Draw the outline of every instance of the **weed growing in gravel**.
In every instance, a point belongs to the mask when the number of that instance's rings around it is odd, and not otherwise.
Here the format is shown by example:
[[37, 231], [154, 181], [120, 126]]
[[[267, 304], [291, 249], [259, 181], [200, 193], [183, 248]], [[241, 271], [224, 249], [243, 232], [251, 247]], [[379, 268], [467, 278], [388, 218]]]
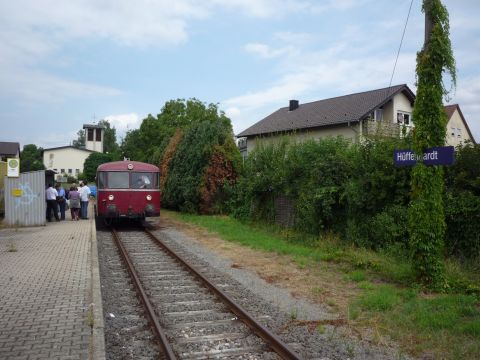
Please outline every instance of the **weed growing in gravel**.
[[93, 328], [95, 322], [94, 317], [94, 313], [93, 304], [91, 304], [88, 309], [86, 315], [86, 322], [89, 327]]
[[352, 358], [353, 358], [355, 354], [354, 347], [352, 345], [348, 344], [346, 347], [346, 351], [347, 351], [349, 357]]
[[296, 307], [294, 310], [293, 308], [290, 312], [290, 316], [291, 320], [296, 320], [298, 317], [298, 310]]
[[10, 252], [16, 252], [18, 251], [16, 245], [12, 243], [10, 243], [7, 248], [7, 251]]

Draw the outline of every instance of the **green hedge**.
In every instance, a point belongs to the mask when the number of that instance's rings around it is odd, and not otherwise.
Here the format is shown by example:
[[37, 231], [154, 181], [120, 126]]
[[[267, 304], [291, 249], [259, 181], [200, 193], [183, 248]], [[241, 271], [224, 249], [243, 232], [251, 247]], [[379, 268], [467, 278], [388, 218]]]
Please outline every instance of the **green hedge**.
[[[233, 215], [238, 218], [275, 222], [274, 200], [278, 195], [287, 196], [294, 205], [294, 227], [298, 230], [312, 234], [319, 234], [325, 231], [333, 231], [339, 234], [347, 241], [361, 246], [378, 249], [393, 245], [409, 248], [407, 228], [410, 196], [411, 167], [394, 167], [393, 158], [394, 148], [410, 148], [410, 139], [380, 139], [353, 144], [343, 138], [330, 138], [300, 143], [290, 142], [286, 138], [276, 143], [260, 144], [245, 161], [242, 175], [231, 192], [230, 208]], [[480, 151], [477, 145], [472, 144], [457, 148], [457, 164], [446, 169], [447, 196], [445, 200], [447, 229], [446, 250], [452, 254], [468, 257], [479, 256], [480, 212], [479, 197], [476, 192], [480, 193]]]

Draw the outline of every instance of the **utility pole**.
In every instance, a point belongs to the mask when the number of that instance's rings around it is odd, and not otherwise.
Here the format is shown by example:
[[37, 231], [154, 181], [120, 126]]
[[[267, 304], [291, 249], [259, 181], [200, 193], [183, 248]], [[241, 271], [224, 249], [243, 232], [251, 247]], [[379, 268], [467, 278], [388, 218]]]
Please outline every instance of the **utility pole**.
[[[427, 148], [443, 146], [445, 141], [447, 118], [444, 110], [442, 98], [446, 91], [442, 79], [444, 72], [450, 72], [454, 85], [456, 80], [455, 63], [449, 37], [449, 27], [448, 12], [440, 0], [423, 0], [423, 10], [425, 14], [425, 42], [422, 49], [417, 55], [417, 95], [413, 111], [413, 117], [415, 125], [413, 137], [413, 147], [416, 154], [423, 154]], [[445, 285], [443, 254], [443, 245], [446, 228], [443, 198], [444, 189], [443, 170], [441, 166], [429, 166], [419, 161], [413, 168], [411, 175], [411, 200], [409, 208], [409, 234], [413, 265], [418, 280], [423, 284], [432, 288], [443, 289]]]
[[430, 40], [433, 25], [430, 13], [431, 13], [431, 3], [427, 1], [425, 3], [425, 30], [424, 43], [424, 47], [423, 47], [425, 50]]

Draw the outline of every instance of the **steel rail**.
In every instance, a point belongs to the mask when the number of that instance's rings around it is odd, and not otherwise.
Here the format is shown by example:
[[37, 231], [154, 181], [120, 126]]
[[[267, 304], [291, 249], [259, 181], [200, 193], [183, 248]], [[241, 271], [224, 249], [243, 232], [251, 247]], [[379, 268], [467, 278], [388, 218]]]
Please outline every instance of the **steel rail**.
[[156, 334], [160, 341], [160, 344], [167, 360], [176, 360], [177, 358], [174, 353], [168, 341], [164, 331], [158, 320], [158, 318], [150, 302], [137, 274], [134, 266], [128, 255], [128, 254], [116, 231], [112, 228], [111, 230], [116, 244], [120, 251], [122, 257], [127, 266], [128, 271], [132, 278], [135, 286], [138, 291], [141, 300], [146, 310], [147, 316], [148, 316]]
[[198, 271], [184, 260], [173, 250], [159, 239], [147, 229], [145, 229], [146, 232], [155, 243], [162, 248], [178, 261], [197, 277], [221, 299], [235, 315], [251, 329], [256, 334], [269, 344], [270, 348], [274, 350], [282, 359], [289, 360], [302, 360], [302, 358], [292, 350], [279, 338], [265, 327], [259, 323], [244, 309], [219, 288], [212, 283]]

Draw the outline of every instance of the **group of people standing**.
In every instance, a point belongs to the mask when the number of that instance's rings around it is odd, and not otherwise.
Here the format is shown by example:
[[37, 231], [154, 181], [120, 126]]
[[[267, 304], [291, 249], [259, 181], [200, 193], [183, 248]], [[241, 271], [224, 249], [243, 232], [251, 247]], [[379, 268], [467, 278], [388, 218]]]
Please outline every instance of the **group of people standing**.
[[72, 221], [83, 219], [88, 219], [88, 204], [91, 193], [86, 181], [80, 183], [78, 188], [74, 183], [67, 192], [58, 182], [53, 188], [51, 183], [46, 190], [47, 211], [46, 216], [48, 222], [52, 222], [52, 211], [56, 221], [65, 220], [65, 211], [70, 208]]

